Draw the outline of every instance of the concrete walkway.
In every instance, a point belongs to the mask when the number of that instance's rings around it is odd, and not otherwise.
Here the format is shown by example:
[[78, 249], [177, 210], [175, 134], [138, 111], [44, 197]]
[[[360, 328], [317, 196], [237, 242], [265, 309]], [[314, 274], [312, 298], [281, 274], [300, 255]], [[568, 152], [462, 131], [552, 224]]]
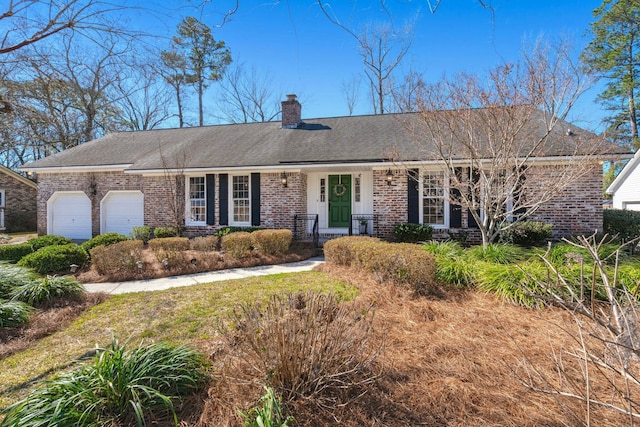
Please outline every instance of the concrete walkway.
[[88, 292], [103, 292], [111, 294], [119, 294], [133, 292], [162, 290], [172, 288], [232, 279], [239, 279], [249, 277], [269, 275], [283, 273], [291, 273], [311, 270], [316, 266], [324, 262], [324, 258], [313, 258], [306, 260], [292, 263], [276, 265], [268, 265], [244, 268], [237, 268], [178, 276], [173, 276], [161, 278], [122, 282], [89, 283], [83, 285]]

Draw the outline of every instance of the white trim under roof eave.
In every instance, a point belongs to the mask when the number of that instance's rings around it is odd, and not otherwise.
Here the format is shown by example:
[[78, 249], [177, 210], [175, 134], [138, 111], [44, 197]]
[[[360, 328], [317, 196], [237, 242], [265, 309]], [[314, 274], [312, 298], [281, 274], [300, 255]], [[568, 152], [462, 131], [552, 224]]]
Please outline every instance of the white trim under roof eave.
[[35, 168], [25, 167], [18, 168], [26, 172], [43, 173], [62, 173], [85, 172], [122, 172], [133, 164], [122, 164], [120, 165], [112, 165], [90, 166], [67, 166], [45, 167], [37, 167]]
[[623, 183], [626, 178], [632, 171], [636, 166], [637, 163], [640, 162], [640, 151], [637, 151], [633, 157], [624, 167], [605, 191], [608, 194], [614, 194], [617, 190], [619, 186]]

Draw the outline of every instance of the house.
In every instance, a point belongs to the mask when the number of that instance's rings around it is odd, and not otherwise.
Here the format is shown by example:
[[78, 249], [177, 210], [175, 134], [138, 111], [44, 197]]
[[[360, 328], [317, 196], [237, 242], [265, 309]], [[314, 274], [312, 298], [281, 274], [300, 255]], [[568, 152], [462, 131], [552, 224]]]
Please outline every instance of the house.
[[637, 151], [632, 159], [628, 162], [608, 188], [606, 190], [607, 193], [612, 195], [612, 208], [617, 209], [635, 210], [640, 212], [640, 151]]
[[0, 230], [8, 232], [36, 231], [36, 216], [37, 207], [36, 203], [37, 193], [37, 184], [6, 167], [0, 165]]
[[[292, 229], [296, 233], [316, 233], [326, 236], [365, 233], [388, 237], [397, 223], [430, 223], [443, 237], [450, 231], [465, 230], [473, 235], [474, 224], [468, 212], [463, 212], [446, 197], [447, 177], [437, 154], [424, 152], [407, 129], [420, 121], [416, 113], [341, 117], [301, 120], [301, 105], [293, 94], [282, 102], [282, 122], [257, 123], [113, 133], [49, 157], [24, 165], [23, 170], [38, 173], [38, 234], [58, 234], [82, 240], [111, 230], [127, 234], [136, 226], [184, 225], [188, 235], [208, 234], [226, 225]], [[596, 164], [585, 177], [536, 211], [536, 219], [553, 223], [558, 235], [591, 232], [602, 227], [602, 167]], [[559, 130], [553, 134], [541, 163], [548, 167], [568, 161], [577, 152], [567, 146], [589, 146], [593, 134], [565, 124], [572, 131]], [[462, 167], [467, 160], [461, 156], [457, 161]], [[544, 127], [542, 119], [534, 128]], [[360, 230], [360, 221], [367, 225]]]

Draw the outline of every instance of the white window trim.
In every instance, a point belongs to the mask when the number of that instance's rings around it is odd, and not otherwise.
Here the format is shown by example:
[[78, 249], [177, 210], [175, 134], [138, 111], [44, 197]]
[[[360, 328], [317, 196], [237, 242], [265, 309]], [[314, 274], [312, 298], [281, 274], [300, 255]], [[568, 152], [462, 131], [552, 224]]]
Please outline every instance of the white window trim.
[[[205, 175], [193, 175], [189, 176], [186, 176], [185, 183], [185, 226], [201, 226], [206, 225], [207, 205], [206, 195], [207, 193], [207, 184]], [[191, 221], [191, 209], [190, 186], [190, 182], [191, 178], [203, 178], [204, 182], [205, 202], [205, 221]]]
[[435, 229], [446, 229], [450, 228], [450, 211], [449, 188], [450, 181], [449, 178], [449, 171], [441, 169], [421, 169], [419, 176], [419, 184], [418, 188], [419, 198], [419, 213], [420, 223], [423, 224], [424, 218], [424, 174], [427, 172], [442, 172], [444, 175], [444, 196], [443, 194], [444, 202], [444, 224], [424, 224], [429, 225]]
[[[251, 212], [252, 214], [252, 208], [251, 203], [252, 199], [251, 174], [245, 174], [239, 173], [237, 174], [229, 174], [228, 199], [228, 211], [229, 225], [233, 226], [250, 227], [252, 223]], [[248, 188], [249, 214], [249, 220], [240, 222], [234, 220], [234, 212], [233, 183], [234, 177], [241, 177], [247, 177]]]

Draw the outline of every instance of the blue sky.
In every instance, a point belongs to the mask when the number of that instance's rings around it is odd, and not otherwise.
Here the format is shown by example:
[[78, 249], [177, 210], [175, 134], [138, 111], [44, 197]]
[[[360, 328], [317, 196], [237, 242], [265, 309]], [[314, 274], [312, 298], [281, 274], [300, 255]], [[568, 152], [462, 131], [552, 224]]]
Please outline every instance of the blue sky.
[[[233, 7], [235, 1], [223, 0], [208, 1], [201, 16], [199, 10], [183, 0], [175, 0], [164, 3], [164, 10], [157, 6], [158, 15], [141, 10], [132, 23], [143, 22], [157, 33], [171, 35], [182, 16], [194, 15], [213, 28], [216, 39], [225, 41], [234, 59], [271, 76], [274, 89], [282, 94], [297, 93], [303, 105], [303, 118], [329, 117], [347, 115], [348, 111], [341, 88], [343, 83], [364, 70], [355, 40], [343, 30], [330, 22], [313, 0], [240, 0], [239, 10], [220, 28], [222, 13]], [[601, 4], [601, 0], [502, 0], [484, 1], [493, 5], [493, 13], [483, 8], [477, 0], [442, 0], [435, 14], [429, 13], [427, 0], [386, 0], [396, 27], [411, 20], [415, 21], [415, 40], [403, 64], [425, 74], [429, 80], [436, 80], [444, 73], [451, 75], [461, 71], [481, 73], [502, 62], [517, 58], [525, 40], [533, 40], [539, 36], [556, 37], [565, 34], [573, 39], [577, 54], [587, 44], [586, 32], [593, 19], [592, 11]], [[326, 4], [344, 24], [357, 31], [366, 23], [381, 23], [388, 18], [382, 11], [378, 1], [350, 1], [324, 0]], [[591, 129], [597, 129], [603, 113], [594, 100], [597, 89], [586, 94], [572, 118], [578, 125]], [[356, 107], [356, 114], [367, 114], [372, 112], [366, 100], [364, 86], [360, 93], [363, 100]]]

